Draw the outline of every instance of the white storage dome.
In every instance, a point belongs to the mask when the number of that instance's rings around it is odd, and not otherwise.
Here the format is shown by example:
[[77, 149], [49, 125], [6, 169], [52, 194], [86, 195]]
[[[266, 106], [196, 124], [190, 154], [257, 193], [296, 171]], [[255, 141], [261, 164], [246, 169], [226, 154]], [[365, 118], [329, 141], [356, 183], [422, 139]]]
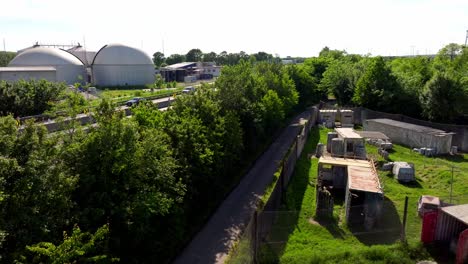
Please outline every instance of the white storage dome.
[[26, 50], [17, 55], [8, 65], [10, 67], [39, 66], [53, 66], [56, 70], [56, 80], [59, 82], [65, 82], [68, 84], [72, 84], [76, 82], [82, 82], [85, 78], [86, 74], [84, 65], [78, 58], [64, 50], [54, 48], [42, 47], [35, 47]]
[[100, 49], [95, 56], [92, 67], [93, 73], [94, 84], [100, 86], [120, 86], [135, 85], [139, 86], [153, 83], [155, 78], [154, 65], [150, 57], [142, 51], [138, 49], [119, 44], [109, 44]]

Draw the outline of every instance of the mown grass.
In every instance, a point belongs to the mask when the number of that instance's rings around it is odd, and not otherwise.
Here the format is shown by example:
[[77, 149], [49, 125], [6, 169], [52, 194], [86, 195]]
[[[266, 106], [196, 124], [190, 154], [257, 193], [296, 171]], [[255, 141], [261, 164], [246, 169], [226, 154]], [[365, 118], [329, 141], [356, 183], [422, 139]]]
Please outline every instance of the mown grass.
[[[275, 225], [265, 244], [261, 248], [260, 263], [413, 263], [418, 260], [425, 259], [433, 259], [444, 262], [448, 259], [442, 259], [430, 248], [426, 248], [419, 243], [421, 222], [416, 212], [416, 205], [418, 197], [423, 194], [437, 195], [445, 198], [449, 196], [450, 189], [451, 165], [458, 167], [454, 177], [453, 194], [460, 202], [467, 202], [468, 186], [468, 155], [448, 156], [429, 158], [418, 154], [403, 146], [395, 145], [389, 157], [392, 161], [405, 161], [414, 163], [416, 171], [416, 182], [412, 184], [401, 184], [387, 172], [379, 171], [379, 176], [385, 192], [385, 204], [390, 205], [384, 214], [384, 221], [392, 222], [397, 227], [401, 226], [405, 196], [409, 196], [408, 215], [406, 233], [407, 243], [399, 243], [399, 232], [391, 234], [380, 233], [361, 235], [354, 235], [344, 221], [343, 203], [339, 199], [335, 201], [334, 214], [333, 219], [321, 220], [314, 219], [315, 201], [315, 186], [317, 171], [317, 158], [308, 158], [314, 153], [317, 142], [326, 143], [327, 133], [331, 130], [314, 128], [302, 154], [296, 166], [295, 172], [286, 193], [286, 200], [283, 208], [285, 212], [279, 214]], [[374, 155], [381, 164], [382, 159], [376, 155], [377, 147], [367, 145], [367, 152]]]

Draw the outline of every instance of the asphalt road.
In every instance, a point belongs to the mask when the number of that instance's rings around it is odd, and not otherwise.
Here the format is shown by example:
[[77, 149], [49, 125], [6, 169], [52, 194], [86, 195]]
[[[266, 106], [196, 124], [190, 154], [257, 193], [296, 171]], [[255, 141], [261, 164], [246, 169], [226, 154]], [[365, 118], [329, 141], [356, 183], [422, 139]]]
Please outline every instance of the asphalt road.
[[310, 119], [311, 111], [307, 111], [294, 118], [290, 125], [284, 129], [280, 135], [262, 156], [258, 159], [253, 167], [244, 177], [240, 183], [229, 195], [205, 225], [175, 260], [174, 264], [224, 263], [228, 253], [233, 244], [242, 232], [256, 208], [257, 201], [263, 195], [266, 188], [272, 181], [274, 173], [278, 167], [278, 164], [284, 156], [300, 131], [299, 121], [302, 118]]

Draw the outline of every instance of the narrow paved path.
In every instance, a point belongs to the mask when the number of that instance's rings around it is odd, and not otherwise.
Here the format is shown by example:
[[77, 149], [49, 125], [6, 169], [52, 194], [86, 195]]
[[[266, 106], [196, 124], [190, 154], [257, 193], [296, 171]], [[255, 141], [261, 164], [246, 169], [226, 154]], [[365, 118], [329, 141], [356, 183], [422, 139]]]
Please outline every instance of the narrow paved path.
[[250, 171], [244, 177], [237, 187], [233, 190], [201, 230], [175, 260], [174, 264], [185, 264], [198, 263], [202, 264], [217, 263], [224, 263], [228, 253], [231, 247], [241, 233], [256, 208], [256, 204], [259, 198], [263, 195], [266, 188], [272, 181], [274, 173], [278, 167], [278, 163], [282, 159], [300, 131], [299, 123], [301, 118], [310, 119], [311, 112], [307, 111], [295, 117], [289, 126], [285, 128], [280, 135], [269, 148], [257, 161]]

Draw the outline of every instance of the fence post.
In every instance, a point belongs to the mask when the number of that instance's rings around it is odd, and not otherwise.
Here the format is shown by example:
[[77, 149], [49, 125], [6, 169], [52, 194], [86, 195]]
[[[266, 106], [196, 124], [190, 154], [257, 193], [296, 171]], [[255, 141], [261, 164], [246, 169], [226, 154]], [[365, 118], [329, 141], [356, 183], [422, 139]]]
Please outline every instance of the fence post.
[[403, 221], [401, 231], [401, 241], [404, 242], [406, 241], [406, 228], [407, 216], [408, 200], [408, 196], [405, 196], [405, 200], [403, 216]]
[[252, 236], [253, 254], [253, 263], [258, 263], [257, 258], [257, 252], [258, 248], [257, 242], [258, 238], [257, 233], [258, 233], [257, 229], [258, 213], [259, 212], [255, 211], [253, 216], [252, 231]]

